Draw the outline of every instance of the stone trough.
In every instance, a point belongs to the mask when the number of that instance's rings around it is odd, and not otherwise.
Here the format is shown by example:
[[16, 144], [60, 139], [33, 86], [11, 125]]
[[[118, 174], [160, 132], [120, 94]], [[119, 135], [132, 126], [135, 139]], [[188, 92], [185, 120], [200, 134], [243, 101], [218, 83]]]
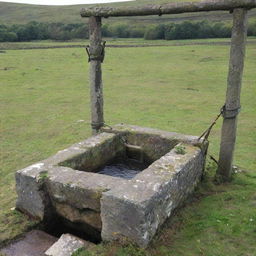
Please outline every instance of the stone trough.
[[16, 186], [18, 195], [17, 208], [26, 213], [42, 220], [50, 220], [57, 216], [64, 224], [80, 230], [98, 239], [108, 241], [121, 239], [134, 242], [141, 247], [146, 247], [156, 233], [158, 229], [171, 214], [175, 208], [182, 204], [198, 183], [203, 172], [207, 145], [198, 141], [198, 137], [140, 127], [120, 124], [115, 126], [111, 129], [103, 129], [101, 133], [61, 151], [47, 159], [16, 172]]

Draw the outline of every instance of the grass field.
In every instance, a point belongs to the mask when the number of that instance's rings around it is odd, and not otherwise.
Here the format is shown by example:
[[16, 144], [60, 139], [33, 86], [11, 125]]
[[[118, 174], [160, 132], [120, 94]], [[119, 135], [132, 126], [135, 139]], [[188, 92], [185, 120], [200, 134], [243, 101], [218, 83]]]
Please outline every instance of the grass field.
[[[14, 176], [15, 171], [43, 159], [72, 144], [90, 136], [90, 127], [88, 69], [87, 57], [83, 48], [67, 49], [27, 50], [10, 50], [0, 53], [1, 117], [0, 228], [0, 243], [4, 243], [32, 227], [37, 222], [32, 222], [25, 216], [14, 210], [16, 196]], [[188, 134], [199, 135], [205, 130], [218, 113], [224, 102], [225, 97], [229, 50], [229, 46], [213, 45], [188, 45], [173, 47], [123, 48], [108, 48], [103, 66], [104, 71], [105, 119], [107, 124], [125, 123], [151, 127]], [[237, 144], [234, 163], [246, 171], [236, 175], [230, 184], [216, 185], [208, 178], [200, 187], [191, 201], [163, 226], [164, 227], [147, 250], [138, 250], [132, 246], [124, 247], [113, 244], [98, 245], [92, 253], [81, 252], [82, 255], [142, 256], [146, 255], [165, 256], [223, 256], [255, 256], [256, 247], [256, 111], [255, 95], [256, 91], [256, 44], [248, 44], [241, 101], [242, 109], [239, 119]], [[210, 153], [218, 158], [219, 141], [221, 122], [220, 120], [210, 136]]]
[[[133, 39], [135, 38], [102, 38], [107, 42], [105, 47], [122, 46], [173, 46], [196, 45], [223, 45], [230, 44], [230, 38], [206, 39], [198, 39], [176, 40], [145, 40], [142, 38]], [[61, 47], [65, 48], [66, 47], [84, 47], [89, 44], [89, 40], [83, 40], [75, 39], [77, 40], [61, 41], [46, 40], [42, 41], [20, 42], [4, 42], [0, 43], [0, 50], [14, 50], [29, 49]], [[256, 44], [256, 37], [251, 36], [247, 40], [248, 44]]]

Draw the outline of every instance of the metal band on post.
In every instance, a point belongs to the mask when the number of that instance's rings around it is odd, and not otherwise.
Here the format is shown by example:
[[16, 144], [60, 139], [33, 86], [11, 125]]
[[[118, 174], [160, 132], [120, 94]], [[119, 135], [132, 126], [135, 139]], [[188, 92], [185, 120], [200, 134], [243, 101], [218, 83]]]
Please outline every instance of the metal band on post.
[[240, 113], [241, 109], [241, 107], [240, 107], [233, 109], [227, 109], [225, 105], [223, 108], [223, 110], [222, 115], [224, 119], [232, 119], [236, 118], [239, 113]]
[[99, 129], [105, 125], [104, 122], [98, 123], [93, 123], [92, 121], [91, 126], [93, 130], [101, 130]]
[[100, 54], [96, 55], [91, 53], [90, 46], [88, 45], [86, 46], [86, 50], [88, 57], [88, 62], [91, 62], [92, 60], [101, 61], [101, 63], [103, 63], [105, 56], [105, 49], [106, 41], [103, 41], [101, 45], [101, 49]]

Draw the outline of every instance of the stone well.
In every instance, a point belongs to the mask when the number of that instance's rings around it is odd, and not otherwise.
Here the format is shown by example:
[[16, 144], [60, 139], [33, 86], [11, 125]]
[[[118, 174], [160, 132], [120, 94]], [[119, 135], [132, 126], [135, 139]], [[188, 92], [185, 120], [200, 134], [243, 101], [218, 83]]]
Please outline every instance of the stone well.
[[[134, 242], [142, 247], [146, 247], [156, 233], [158, 229], [171, 214], [176, 207], [182, 204], [188, 195], [192, 192], [199, 181], [204, 168], [205, 156], [207, 144], [198, 143], [198, 137], [122, 124], [115, 126], [111, 129], [105, 129], [99, 134], [59, 152], [54, 156], [16, 172], [16, 186], [18, 195], [17, 208], [26, 213], [42, 220], [49, 220], [57, 215], [66, 224], [107, 241], [122, 239]], [[128, 179], [98, 173], [104, 167], [117, 159], [125, 159], [139, 162], [142, 167], [135, 176]]]

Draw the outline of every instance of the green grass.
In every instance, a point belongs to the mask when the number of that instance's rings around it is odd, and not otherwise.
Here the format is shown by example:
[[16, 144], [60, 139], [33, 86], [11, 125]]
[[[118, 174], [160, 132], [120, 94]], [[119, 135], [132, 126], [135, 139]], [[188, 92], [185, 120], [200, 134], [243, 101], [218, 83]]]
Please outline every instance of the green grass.
[[[12, 3], [0, 2], [0, 23], [9, 24], [22, 24], [26, 23], [30, 21], [47, 22], [79, 23], [85, 22], [87, 20], [80, 17], [80, 12], [81, 8], [91, 6], [93, 5], [56, 6], [47, 6], [33, 5]], [[117, 22], [142, 23], [162, 22], [179, 22], [185, 19], [191, 20], [199, 20], [208, 19], [214, 21], [230, 21], [233, 17], [227, 12], [204, 12], [200, 13], [189, 13], [174, 15], [163, 15], [162, 17], [154, 16], [135, 17], [119, 18], [114, 18], [104, 19], [104, 22], [109, 23]], [[137, 0], [137, 1], [103, 4], [99, 4], [102, 6], [111, 6], [115, 7], [122, 6], [139, 6], [147, 4], [158, 4], [174, 2], [184, 2], [184, 0]], [[256, 9], [249, 12], [250, 19], [256, 20]], [[192, 0], [195, 1], [200, 1], [198, 0]]]
[[[16, 197], [14, 175], [15, 171], [48, 157], [74, 143], [90, 136], [90, 127], [88, 69], [87, 57], [84, 48], [68, 49], [26, 50], [8, 50], [4, 53], [0, 53], [1, 119], [0, 225], [0, 241], [4, 242], [13, 238], [32, 227], [37, 222], [31, 222], [29, 218], [14, 210]], [[218, 113], [224, 102], [228, 67], [229, 47], [216, 45], [188, 45], [175, 47], [123, 48], [108, 48], [103, 66], [106, 123], [112, 125], [121, 122], [188, 134], [199, 135], [206, 129]], [[241, 100], [242, 110], [239, 119], [237, 143], [234, 162], [248, 171], [236, 175], [232, 183], [218, 186], [208, 181], [203, 183], [195, 199], [168, 221], [147, 250], [138, 250], [132, 246], [124, 247], [115, 244], [99, 245], [90, 253], [94, 255], [140, 256], [145, 255], [192, 256], [196, 255], [219, 256], [255, 255], [256, 223], [256, 195], [255, 191], [256, 181], [256, 131], [255, 96], [256, 47], [253, 43], [247, 46], [247, 52]], [[219, 141], [221, 122], [220, 120], [210, 136], [210, 153], [218, 158]]]
[[[145, 40], [142, 38], [102, 38], [107, 41], [106, 47], [110, 46], [121, 45], [119, 46], [125, 45], [129, 45], [133, 46], [134, 45], [139, 46], [143, 45], [162, 46], [160, 45], [169, 46], [175, 46], [195, 44], [217, 44], [230, 43], [230, 38], [206, 39], [198, 39], [176, 40]], [[49, 48], [57, 46], [60, 47], [67, 47], [72, 46], [72, 47], [76, 46], [83, 47], [89, 44], [89, 40], [83, 40], [77, 39], [75, 40], [64, 41], [44, 40], [40, 41], [20, 42], [0, 42], [0, 50], [7, 50], [26, 49], [42, 47]], [[247, 42], [250, 44], [256, 44], [256, 37], [252, 37], [248, 37]]]

